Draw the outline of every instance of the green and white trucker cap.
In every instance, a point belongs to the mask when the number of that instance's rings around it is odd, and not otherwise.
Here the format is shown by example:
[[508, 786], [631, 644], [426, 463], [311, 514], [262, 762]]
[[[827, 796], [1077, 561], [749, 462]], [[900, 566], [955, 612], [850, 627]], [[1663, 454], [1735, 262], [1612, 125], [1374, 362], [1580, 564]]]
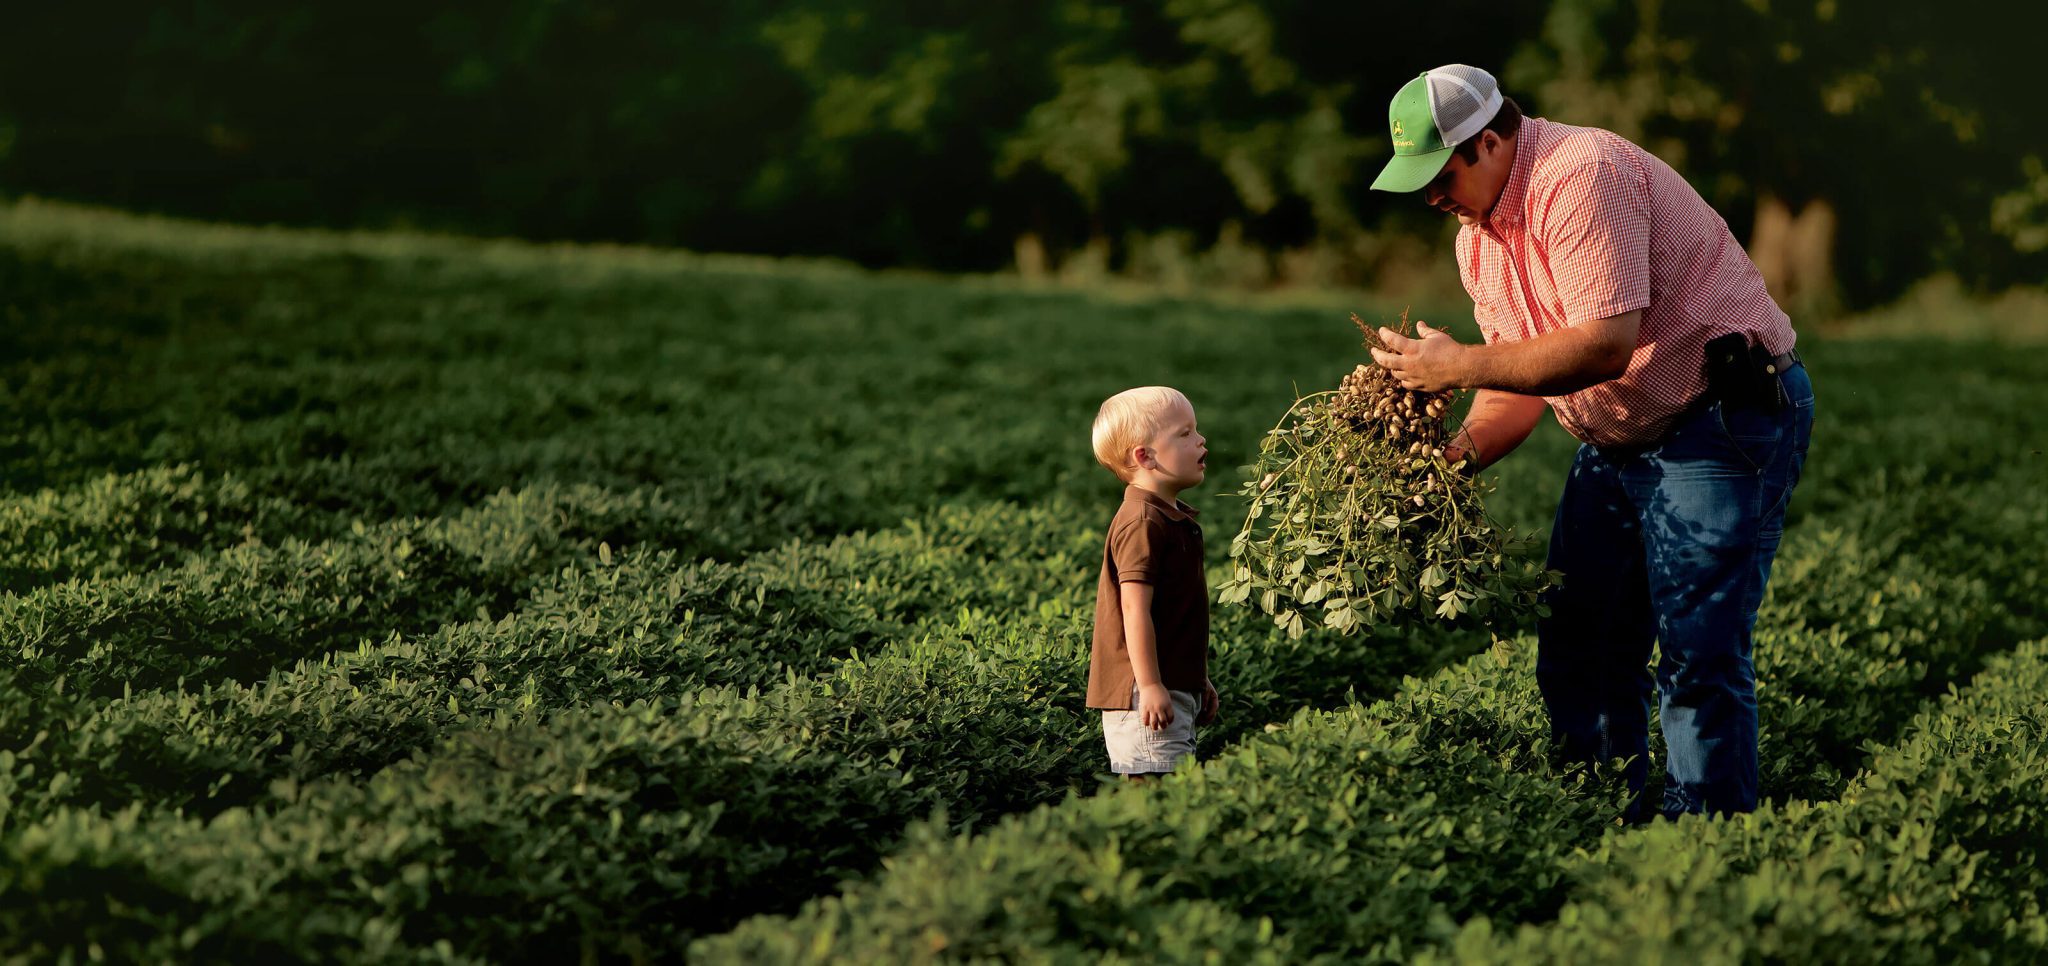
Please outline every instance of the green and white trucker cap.
[[1455, 145], [1480, 133], [1504, 103], [1495, 78], [1485, 70], [1458, 63], [1431, 69], [1404, 85], [1392, 100], [1389, 112], [1390, 132], [1395, 155], [1372, 184], [1373, 189], [1395, 192], [1413, 192], [1426, 186], [1446, 164]]

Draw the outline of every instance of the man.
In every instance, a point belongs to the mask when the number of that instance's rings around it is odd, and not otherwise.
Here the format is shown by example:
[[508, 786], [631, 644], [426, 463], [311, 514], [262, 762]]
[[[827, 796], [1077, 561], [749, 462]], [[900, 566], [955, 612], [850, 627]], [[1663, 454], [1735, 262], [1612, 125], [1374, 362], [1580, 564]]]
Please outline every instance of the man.
[[1655, 679], [1666, 743], [1664, 815], [1753, 811], [1758, 797], [1752, 629], [1809, 439], [1813, 396], [1788, 319], [1723, 221], [1687, 182], [1662, 161], [1614, 133], [1525, 117], [1484, 70], [1454, 64], [1426, 72], [1400, 89], [1389, 108], [1394, 155], [1372, 187], [1413, 193], [1460, 221], [1455, 254], [1485, 342], [1469, 346], [1425, 325], [1412, 340], [1382, 328], [1388, 351], [1373, 354], [1408, 389], [1478, 389], [1466, 425], [1446, 455], [1483, 466], [1501, 458], [1527, 438], [1546, 405], [1581, 443], [1552, 526], [1548, 564], [1564, 575], [1539, 626], [1538, 681], [1562, 752], [1577, 762], [1630, 758], [1629, 787], [1645, 785], [1651, 642], [1661, 645]]

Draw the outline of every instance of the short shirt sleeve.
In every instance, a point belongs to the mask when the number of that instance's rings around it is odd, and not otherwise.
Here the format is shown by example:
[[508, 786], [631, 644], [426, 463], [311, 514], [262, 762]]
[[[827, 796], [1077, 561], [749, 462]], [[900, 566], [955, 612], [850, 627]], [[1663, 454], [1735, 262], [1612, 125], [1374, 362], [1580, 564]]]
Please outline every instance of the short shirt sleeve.
[[1119, 583], [1158, 583], [1162, 558], [1167, 547], [1165, 530], [1160, 522], [1147, 515], [1125, 522], [1114, 530], [1109, 545], [1109, 551]]
[[1583, 164], [1566, 173], [1552, 188], [1541, 225], [1535, 226], [1569, 324], [1611, 317], [1650, 305], [1650, 204], [1646, 188], [1625, 169], [1605, 160]]

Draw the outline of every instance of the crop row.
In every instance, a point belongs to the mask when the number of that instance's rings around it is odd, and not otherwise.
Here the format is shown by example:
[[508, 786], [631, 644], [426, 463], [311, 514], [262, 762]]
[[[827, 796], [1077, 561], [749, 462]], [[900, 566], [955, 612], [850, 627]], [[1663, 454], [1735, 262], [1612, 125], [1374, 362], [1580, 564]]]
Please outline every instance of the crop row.
[[[1154, 947], [1175, 924], [1210, 923], [1170, 943], [1208, 943], [1270, 934], [1272, 955], [1396, 958], [1454, 938], [1457, 922], [1481, 912], [1505, 921], [1548, 918], [1566, 895], [1570, 855], [1610, 823], [1617, 807], [1610, 788], [1578, 793], [1552, 766], [1525, 650], [1481, 656], [1374, 706], [1302, 718], [1161, 787], [1042, 809], [968, 838], [927, 835], [873, 881], [811, 905], [795, 919], [765, 919], [695, 948], [705, 959], [918, 959], [933, 956], [1169, 956], [1177, 946]], [[1787, 540], [1777, 593], [1763, 615], [1759, 701], [1772, 738], [1766, 791], [1836, 789], [1838, 770], [1900, 721], [1895, 708], [2037, 628], [1990, 621], [2000, 602], [1981, 582], [1860, 548], [1853, 537], [1810, 525]], [[1853, 623], [1832, 600], [1883, 600], [1881, 620]]]
[[[17, 698], [36, 701], [0, 729], [12, 747], [21, 747], [59, 706], [74, 708], [71, 736], [113, 733], [73, 751], [72, 766], [105, 777], [78, 788], [112, 807], [137, 799], [184, 808], [203, 787], [263, 788], [284, 755], [294, 780], [382, 767], [419, 743], [383, 745], [380, 735], [405, 728], [410, 716], [370, 705], [346, 721], [315, 714], [389, 682], [432, 681], [436, 705], [486, 696], [543, 711], [684, 694], [708, 684], [767, 688], [826, 669], [835, 658], [987, 609], [1071, 615], [1078, 607], [1050, 594], [1041, 574], [1078, 566], [1043, 512], [1004, 508], [940, 512], [893, 535], [851, 537], [828, 546], [791, 545], [738, 566], [688, 561], [651, 543], [615, 551], [598, 536], [638, 538], [661, 528], [660, 500], [571, 490], [510, 494], [455, 520], [384, 525], [320, 545], [250, 546], [167, 573], [48, 586], [23, 598], [0, 597], [7, 633], [25, 649], [8, 671]], [[487, 589], [498, 614], [475, 614]], [[366, 620], [376, 629], [352, 637]], [[175, 765], [184, 742], [195, 746]]]
[[[137, 806], [139, 820], [197, 822], [209, 815], [291, 830], [307, 820], [306, 789], [352, 801], [365, 785], [466, 752], [462, 736], [519, 728], [535, 743], [597, 706], [645, 701], [695, 740], [688, 760], [652, 758], [635, 782], [667, 781], [694, 768], [754, 776], [713, 800], [648, 803], [648, 821], [696, 821], [697, 891], [686, 896], [647, 882], [661, 868], [613, 868], [606, 881], [641, 882], [648, 905], [619, 907], [605, 948], [641, 943], [672, 951], [689, 936], [795, 903], [869, 870], [909, 823], [942, 806], [957, 829], [1059, 798], [1095, 772], [1097, 753], [1070, 662], [1084, 647], [1086, 577], [1098, 552], [1092, 535], [1058, 524], [1070, 508], [945, 510], [897, 531], [758, 555], [741, 568], [686, 563], [644, 546], [565, 568], [509, 614], [338, 652], [256, 681], [71, 704], [16, 687], [11, 729], [46, 732], [22, 765], [41, 769], [12, 794], [15, 827]], [[1782, 781], [1823, 774], [1884, 723], [1885, 709], [2008, 634], [1982, 581], [1943, 575], [1908, 558], [1884, 559], [1838, 531], [1809, 527], [1788, 542], [1766, 626], [1795, 629], [1766, 639], [1765, 715], [1785, 720], [1774, 772]], [[1487, 662], [1388, 719], [1421, 728], [1409, 750], [1459, 746], [1441, 774], [1428, 756], [1389, 763], [1378, 801], [1438, 803], [1452, 823], [1561, 823], [1567, 828], [1526, 869], [1543, 870], [1522, 902], [1541, 909], [1564, 850], [1586, 839], [1610, 812], [1563, 794], [1533, 749], [1501, 758], [1488, 748], [1538, 746], [1540, 714], [1521, 674]], [[1355, 687], [1369, 695], [1459, 645], [1451, 639], [1280, 642], [1229, 610], [1220, 615], [1217, 672], [1233, 702], [1212, 746], [1304, 704], [1328, 706]], [[584, 893], [573, 883], [498, 899], [524, 911], [510, 924], [472, 926], [454, 948], [479, 952], [568, 942], [596, 926], [563, 918]], [[456, 932], [464, 896], [520, 853], [510, 839], [487, 851], [433, 853], [449, 870], [424, 906], [381, 907], [360, 897], [335, 901]], [[726, 634], [694, 639], [686, 625], [717, 609], [702, 595], [686, 608], [677, 588], [721, 580], [781, 591], [765, 611], [731, 599]], [[135, 858], [185, 904], [179, 922], [205, 922], [224, 900], [179, 884], [162, 857]], [[261, 905], [221, 919], [220, 943], [258, 943]], [[774, 684], [792, 668], [830, 670], [823, 677], [790, 679], [755, 696], [731, 687], [676, 700], [705, 683]], [[766, 753], [754, 741], [803, 757], [798, 771], [752, 771]], [[1886, 599], [1883, 620], [1855, 622], [1835, 601]], [[577, 835], [588, 814], [561, 809], [542, 838]], [[1536, 797], [1505, 819], [1494, 780]], [[1487, 868], [1454, 866], [1430, 874], [1454, 884]], [[1297, 793], [1277, 786], [1253, 800], [1263, 810]], [[866, 633], [874, 653], [832, 663]], [[361, 914], [328, 911], [350, 927], [375, 931]], [[1072, 587], [1045, 585], [1046, 573], [1073, 572]], [[862, 831], [848, 843], [820, 845], [845, 827]], [[829, 795], [798, 810], [785, 806], [822, 788]], [[655, 895], [687, 899], [687, 912], [655, 903]], [[277, 942], [329, 940], [297, 932]]]
[[37, 586], [77, 579], [101, 579], [141, 573], [176, 565], [195, 552], [216, 552], [252, 540], [272, 542], [291, 536], [304, 536], [300, 510], [281, 498], [258, 496], [245, 480], [205, 475], [188, 464], [101, 476], [70, 491], [47, 489], [0, 500], [0, 591], [22, 594]]
[[[452, 936], [458, 951], [493, 957], [573, 946], [593, 935], [607, 948], [677, 950], [685, 939], [767, 909], [787, 908], [871, 867], [909, 824], [940, 808], [958, 828], [1064, 796], [1100, 767], [1071, 666], [1086, 630], [1076, 607], [1048, 600], [1037, 615], [990, 617], [970, 596], [950, 610], [933, 598], [919, 621], [938, 630], [762, 692], [716, 687], [679, 700], [705, 657], [613, 627], [566, 648], [506, 633], [507, 621], [456, 627], [421, 642], [396, 641], [275, 674], [257, 686], [135, 696], [87, 711], [23, 757], [13, 826], [45, 830], [119, 819], [89, 805], [93, 801], [152, 801], [135, 819], [140, 838], [184, 845], [101, 856], [173, 897], [179, 936], [124, 947], [140, 955], [250, 954], [274, 944], [347, 948], [381, 958], [390, 947], [348, 945], [400, 923], [407, 942]], [[1254, 681], [1315, 674], [1321, 691], [1251, 692], [1231, 708], [1226, 740], [1304, 700], [1340, 701], [1360, 669], [1390, 683], [1416, 664], [1419, 644], [1360, 652], [1355, 639], [1320, 650], [1275, 641], [1220, 650], [1218, 669]], [[1031, 530], [1029, 512], [1007, 510], [952, 521], [947, 539], [913, 532], [894, 547], [874, 536], [830, 547], [871, 596], [917, 598], [947, 567], [982, 566], [984, 543]], [[250, 861], [332, 885], [341, 857], [304, 844], [330, 838], [341, 815], [373, 837], [419, 841], [404, 865], [430, 869], [430, 884], [409, 892], [385, 878], [409, 873], [376, 862], [348, 873], [352, 886], [316, 902], [287, 882], [269, 881], [246, 897], [207, 890], [191, 855], [218, 848], [224, 863]], [[148, 788], [81, 798], [72, 768], [100, 761], [99, 782], [141, 774], [184, 773], [194, 809], [170, 814]], [[631, 790], [596, 813], [558, 797], [563, 754], [594, 774], [584, 786]], [[95, 905], [69, 918], [52, 904], [51, 917], [109, 943], [137, 925], [116, 908]], [[481, 768], [480, 755], [497, 771], [450, 804], [435, 776]], [[566, 845], [604, 833], [616, 851], [600, 862]], [[109, 753], [154, 747], [172, 761], [121, 762]], [[221, 788], [199, 789], [210, 768], [232, 769]], [[256, 837], [284, 855], [232, 845]], [[622, 556], [616, 570], [648, 563]], [[479, 922], [479, 902], [499, 913]]]
[[[696, 501], [701, 526], [690, 552], [728, 560], [786, 541], [885, 527], [951, 498], [979, 502], [1101, 492], [1103, 476], [1086, 456], [1086, 420], [1103, 396], [1132, 384], [1182, 382], [1201, 400], [1223, 467], [1234, 461], [1227, 440], [1253, 441], [1292, 378], [1327, 378], [1327, 357], [1356, 340], [1347, 327], [1305, 311], [1258, 309], [1259, 338], [1247, 338], [1241, 308], [1175, 303], [1110, 303], [1069, 294], [987, 293], [927, 280], [750, 276], [698, 271], [624, 273], [597, 285], [576, 265], [541, 265], [526, 275], [482, 265], [349, 255], [93, 250], [0, 239], [0, 281], [28, 312], [0, 341], [0, 478], [17, 500], [47, 488], [71, 494], [103, 477], [180, 463], [201, 465], [303, 513], [302, 537], [324, 536], [351, 521], [450, 514], [505, 487], [580, 483], [620, 490], [663, 485]], [[1020, 362], [1018, 333], [1052, 333]], [[1186, 344], [1165, 357], [1136, 351], [1164, 339]]]
[[[568, 487], [507, 494], [455, 519], [379, 525], [319, 544], [247, 545], [166, 572], [45, 586], [22, 598], [0, 597], [0, 625], [23, 650], [11, 676], [18, 687], [90, 709], [98, 699], [129, 695], [105, 708], [151, 742], [166, 725], [150, 707], [208, 707], [203, 726], [181, 721], [172, 734], [263, 732], [280, 706], [326, 706], [329, 686], [349, 691], [390, 663], [415, 676], [494, 693], [511, 687], [540, 711], [675, 695], [709, 684], [762, 688], [818, 672], [853, 650], [957, 625], [1000, 626], [1026, 615], [1068, 623], [1085, 618], [1098, 537], [1076, 528], [1063, 509], [944, 509], [889, 534], [852, 536], [824, 546], [794, 544], [736, 565], [686, 561], [657, 544], [675, 526], [673, 508], [656, 493], [611, 494]], [[405, 743], [374, 754], [345, 750], [403, 724], [407, 717], [367, 708], [344, 728], [330, 721], [271, 736], [271, 744], [211, 749], [174, 768], [161, 745], [148, 745], [151, 767], [138, 770], [134, 748], [110, 740], [76, 766], [107, 777], [76, 786], [102, 804], [127, 802], [115, 777], [126, 771], [151, 776], [171, 804], [185, 806], [202, 788], [223, 802], [265, 787], [269, 760], [289, 752], [295, 779], [375, 768], [405, 753]], [[1233, 700], [1247, 721], [1281, 716], [1304, 701], [1337, 701], [1355, 685], [1336, 649], [1293, 646], [1234, 664]], [[1443, 659], [1463, 638], [1449, 632], [1399, 644], [1391, 667]], [[1238, 613], [1219, 620], [1219, 632], [1241, 650], [1267, 647], [1263, 623]], [[30, 739], [39, 711], [0, 731], [16, 743]], [[436, 699], [474, 700], [473, 694], [450, 690]], [[324, 667], [270, 673], [303, 662]]]
[[1766, 961], [1927, 963], [2039, 961], [2048, 954], [2048, 834], [2048, 717], [2040, 698], [2048, 689], [2048, 641], [2034, 641], [1995, 659], [1967, 685], [1914, 717], [1903, 742], [1878, 750], [1839, 801], [1768, 808], [1742, 821], [1661, 824], [1635, 835], [1609, 836], [1598, 849], [1572, 861], [1573, 898], [1550, 922], [1513, 929], [1486, 917], [1467, 923], [1430, 961], [1469, 963], [1592, 962], [1736, 963]]
[[[615, 494], [588, 487], [545, 487], [497, 496], [455, 517], [380, 523], [324, 540], [250, 541], [164, 570], [43, 585], [23, 595], [0, 595], [0, 635], [11, 644], [22, 682], [104, 697], [141, 690], [259, 677], [270, 669], [394, 634], [425, 634], [446, 623], [509, 612], [563, 569], [611, 552], [613, 544], [664, 546], [692, 528], [691, 504], [671, 502], [659, 490]], [[777, 612], [803, 613], [799, 599], [813, 593], [799, 582], [743, 577], [729, 564], [673, 562], [652, 575], [637, 606], [730, 613], [743, 608], [748, 616], [728, 621], [727, 638], [777, 634]], [[599, 596], [630, 597], [609, 588], [569, 585], [541, 607], [572, 610]], [[832, 649], [781, 653], [769, 646], [755, 664], [764, 681], [782, 676], [770, 657], [823, 662]]]

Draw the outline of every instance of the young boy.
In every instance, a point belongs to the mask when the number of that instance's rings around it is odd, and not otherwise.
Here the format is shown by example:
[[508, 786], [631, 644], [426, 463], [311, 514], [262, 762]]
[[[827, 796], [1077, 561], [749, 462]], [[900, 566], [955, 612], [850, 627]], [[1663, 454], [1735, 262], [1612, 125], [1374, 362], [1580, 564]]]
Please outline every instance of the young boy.
[[1195, 413], [1185, 395], [1168, 387], [1143, 387], [1119, 393], [1102, 404], [1092, 428], [1096, 459], [1127, 484], [1122, 503], [1109, 526], [1098, 591], [1087, 699], [1089, 708], [1102, 710], [1105, 742], [1113, 772], [1134, 778], [1173, 771], [1179, 760], [1195, 753], [1195, 725], [1210, 723], [1216, 716], [1220, 698], [1207, 677], [1208, 606], [1201, 533], [1193, 510], [1177, 494], [1204, 481], [1207, 443], [1197, 430]]

